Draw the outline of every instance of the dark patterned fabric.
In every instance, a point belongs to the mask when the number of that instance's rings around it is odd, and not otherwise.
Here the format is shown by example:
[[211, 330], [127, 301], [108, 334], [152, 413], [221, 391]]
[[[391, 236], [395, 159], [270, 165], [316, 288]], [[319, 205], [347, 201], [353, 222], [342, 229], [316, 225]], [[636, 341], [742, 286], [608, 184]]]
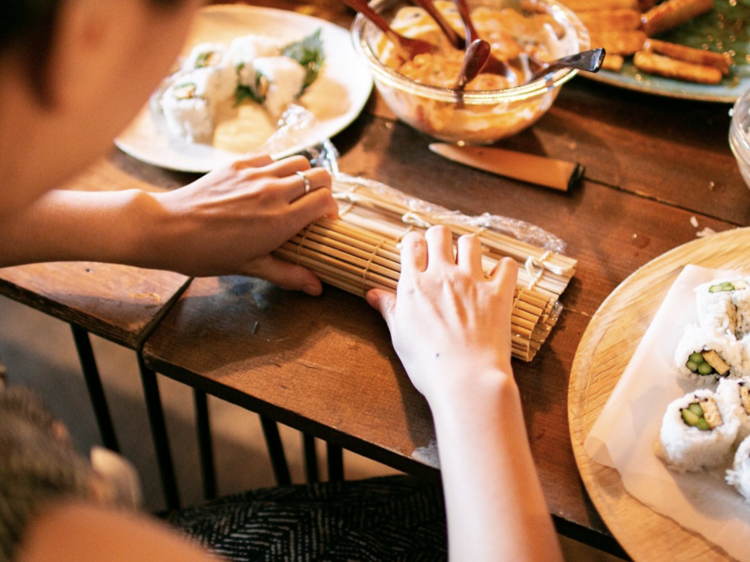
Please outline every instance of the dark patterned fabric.
[[267, 489], [233, 495], [202, 506], [175, 511], [169, 521], [216, 554], [233, 561], [297, 561], [324, 562], [355, 561], [359, 562], [440, 561], [447, 560], [447, 539], [443, 497], [439, 487], [408, 476], [397, 476], [364, 480]]

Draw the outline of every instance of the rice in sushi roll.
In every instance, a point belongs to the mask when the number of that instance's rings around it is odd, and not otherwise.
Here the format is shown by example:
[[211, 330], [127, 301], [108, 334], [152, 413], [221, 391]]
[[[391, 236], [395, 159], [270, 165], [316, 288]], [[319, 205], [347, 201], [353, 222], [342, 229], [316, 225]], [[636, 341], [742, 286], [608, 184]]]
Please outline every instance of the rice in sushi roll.
[[717, 467], [724, 463], [738, 432], [739, 421], [731, 415], [731, 408], [728, 408], [721, 398], [708, 389], [701, 389], [677, 399], [670, 403], [663, 418], [660, 434], [661, 454], [670, 468], [682, 472], [693, 472]]
[[739, 427], [737, 440], [742, 442], [750, 433], [750, 378], [744, 378], [740, 379], [722, 379], [719, 383], [716, 394], [720, 396], [722, 401], [731, 409], [733, 415], [739, 422]]
[[702, 380], [715, 380], [721, 377], [740, 377], [746, 375], [745, 352], [741, 343], [731, 334], [693, 325], [688, 325], [675, 351], [675, 362], [679, 372], [685, 377]]
[[255, 91], [266, 109], [272, 116], [279, 117], [290, 103], [294, 101], [302, 93], [307, 72], [305, 68], [293, 59], [283, 56], [276, 57], [258, 57], [253, 63], [256, 74]]
[[[182, 74], [175, 77], [172, 84], [163, 94], [160, 100], [160, 108], [164, 115], [169, 132], [174, 136], [185, 139], [190, 142], [209, 142], [213, 136], [215, 104], [230, 96], [234, 89], [233, 82], [226, 84], [227, 74], [224, 69], [206, 67]], [[229, 75], [231, 80], [231, 71]]]
[[732, 469], [727, 470], [726, 479], [727, 483], [735, 487], [740, 494], [750, 503], [750, 438], [745, 438], [741, 443], [735, 454]]
[[750, 284], [746, 278], [734, 278], [726, 280], [717, 280], [702, 284], [695, 289], [698, 318], [701, 326], [707, 328], [730, 333], [740, 339], [750, 331]]
[[271, 38], [261, 36], [249, 35], [248, 36], [238, 37], [233, 40], [228, 50], [227, 57], [231, 66], [235, 69], [239, 85], [248, 87], [254, 89], [256, 85], [256, 74], [253, 62], [260, 57], [272, 57], [281, 56], [282, 52], [282, 46]]

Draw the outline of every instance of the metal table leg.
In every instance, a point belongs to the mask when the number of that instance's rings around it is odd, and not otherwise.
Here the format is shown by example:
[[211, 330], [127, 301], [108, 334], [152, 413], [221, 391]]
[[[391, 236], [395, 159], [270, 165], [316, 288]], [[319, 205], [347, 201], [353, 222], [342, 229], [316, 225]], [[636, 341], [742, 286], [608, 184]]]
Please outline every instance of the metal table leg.
[[327, 443], [328, 476], [329, 481], [334, 482], [339, 482], [344, 480], [343, 450], [340, 446]]
[[217, 488], [212, 439], [210, 429], [209, 415], [207, 395], [203, 392], [193, 388], [196, 419], [197, 433], [202, 473], [202, 480], [205, 499], [209, 500], [217, 497]]
[[270, 419], [260, 415], [260, 420], [267, 445], [277, 485], [282, 486], [291, 484], [291, 479], [280, 436], [277, 423]]
[[146, 366], [140, 353], [138, 353], [138, 361], [149, 419], [161, 478], [168, 510], [180, 508], [180, 504], [175, 475], [173, 461], [169, 445], [164, 414], [162, 406], [155, 372]]
[[71, 324], [72, 331], [81, 366], [99, 429], [103, 444], [106, 448], [119, 453], [120, 451], [109, 409], [106, 400], [88, 332], [80, 327]]
[[304, 459], [306, 478], [308, 483], [314, 483], [319, 482], [319, 478], [318, 461], [315, 440], [314, 436], [304, 433], [302, 434]]

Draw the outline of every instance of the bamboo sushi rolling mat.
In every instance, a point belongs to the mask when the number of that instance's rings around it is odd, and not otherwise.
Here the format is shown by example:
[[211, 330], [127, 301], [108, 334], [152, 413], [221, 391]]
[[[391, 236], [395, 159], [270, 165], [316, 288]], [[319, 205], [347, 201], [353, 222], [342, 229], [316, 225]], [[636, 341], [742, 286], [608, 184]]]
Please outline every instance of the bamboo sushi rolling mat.
[[672, 520], [653, 511], [627, 493], [616, 470], [599, 464], [590, 459], [582, 445], [672, 284], [685, 265], [691, 264], [718, 269], [736, 269], [750, 272], [750, 227], [724, 232], [693, 241], [668, 252], [650, 262], [628, 277], [602, 304], [587, 327], [576, 353], [569, 381], [568, 412], [573, 451], [583, 482], [600, 515], [619, 542], [634, 560], [664, 561], [698, 559], [703, 562], [729, 559], [724, 552], [701, 536], [688, 531]]
[[[422, 230], [440, 223], [427, 213], [417, 213], [400, 201], [377, 192], [364, 185], [333, 181], [333, 190], [340, 207], [340, 219], [321, 219], [314, 222], [276, 251], [276, 255], [291, 262], [300, 264], [314, 271], [322, 281], [362, 297], [372, 288], [396, 289], [400, 271], [399, 241], [411, 230]], [[574, 274], [577, 261], [482, 227], [446, 223], [456, 237], [463, 235], [475, 235], [481, 240], [483, 247], [483, 270], [488, 274], [502, 257], [511, 257], [518, 263], [519, 272], [512, 317], [512, 344], [513, 356], [525, 361], [531, 361], [558, 320], [560, 311], [558, 300]]]

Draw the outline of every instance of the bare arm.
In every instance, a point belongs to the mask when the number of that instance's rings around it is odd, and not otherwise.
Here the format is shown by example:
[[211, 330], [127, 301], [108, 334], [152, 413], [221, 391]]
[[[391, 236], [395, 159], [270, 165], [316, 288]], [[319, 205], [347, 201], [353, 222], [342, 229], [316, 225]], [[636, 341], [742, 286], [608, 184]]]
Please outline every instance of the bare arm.
[[22, 539], [18, 562], [99, 562], [105, 560], [109, 562], [208, 562], [215, 559], [172, 529], [154, 520], [129, 513], [102, 508], [87, 504], [65, 503], [48, 509], [33, 520]]
[[[336, 215], [338, 209], [330, 193], [330, 177], [324, 169], [310, 170], [308, 162], [301, 156], [273, 163], [268, 156], [251, 158], [207, 175], [190, 185], [166, 193], [146, 193], [141, 191], [99, 192], [51, 191], [16, 216], [0, 221], [0, 267], [35, 262], [81, 260], [111, 262], [150, 268], [167, 269], [195, 276], [230, 274], [244, 274], [262, 277], [291, 289], [301, 289], [313, 294], [320, 292], [320, 283], [310, 271], [272, 258], [269, 254], [309, 223], [324, 215]], [[298, 171], [304, 171], [311, 183], [312, 191], [306, 194]]]
[[412, 233], [404, 239], [402, 251], [402, 271], [397, 294], [376, 290], [368, 294], [368, 301], [382, 312], [391, 330], [394, 346], [412, 381], [429, 402], [435, 423], [448, 516], [450, 556], [455, 560], [562, 560], [559, 547], [534, 465], [526, 435], [519, 394], [510, 368], [510, 317], [516, 274], [515, 262], [503, 260], [491, 279], [485, 279], [481, 269], [481, 247], [477, 239], [470, 237], [459, 238], [457, 260], [453, 256], [451, 233], [443, 227], [429, 229], [425, 237]]

